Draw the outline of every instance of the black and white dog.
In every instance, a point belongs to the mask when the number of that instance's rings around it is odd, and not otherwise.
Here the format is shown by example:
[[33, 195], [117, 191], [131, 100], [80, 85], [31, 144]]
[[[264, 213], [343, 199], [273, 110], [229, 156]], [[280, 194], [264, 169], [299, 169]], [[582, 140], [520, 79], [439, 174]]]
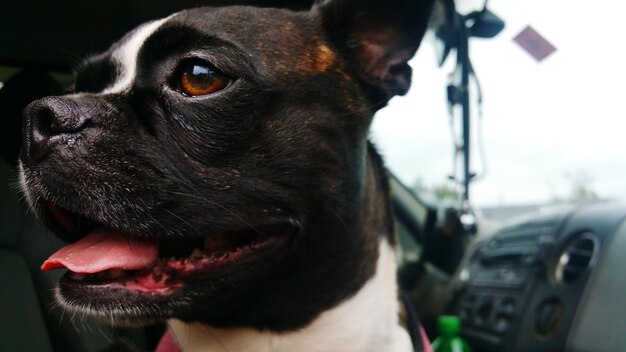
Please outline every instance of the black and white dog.
[[188, 351], [411, 351], [412, 345], [407, 329], [400, 324], [398, 294], [395, 280], [394, 235], [386, 175], [380, 158], [366, 139], [373, 114], [393, 96], [404, 94], [410, 86], [411, 70], [407, 63], [415, 52], [425, 31], [432, 0], [353, 1], [335, 0], [317, 4], [308, 12], [246, 7], [202, 8], [188, 10], [138, 27], [104, 53], [89, 58], [77, 69], [74, 84], [69, 95], [43, 98], [26, 107], [20, 168], [22, 187], [32, 208], [51, 230], [70, 243], [51, 256], [42, 269], [69, 268], [57, 287], [57, 298], [65, 309], [118, 325], [138, 325], [167, 320], [180, 348]]

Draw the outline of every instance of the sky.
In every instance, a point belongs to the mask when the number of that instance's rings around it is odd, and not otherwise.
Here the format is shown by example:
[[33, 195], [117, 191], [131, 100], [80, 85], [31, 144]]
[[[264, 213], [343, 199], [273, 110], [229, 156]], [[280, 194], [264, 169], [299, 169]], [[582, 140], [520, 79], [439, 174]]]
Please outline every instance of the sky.
[[[479, 121], [476, 109], [472, 110], [472, 169], [482, 176], [471, 185], [470, 198], [474, 205], [487, 206], [548, 203], [556, 199], [567, 199], [572, 192], [572, 178], [586, 178], [590, 188], [603, 198], [626, 199], [626, 73], [626, 46], [620, 44], [626, 31], [622, 24], [626, 6], [622, 1], [597, 0], [592, 3], [575, 0], [491, 0], [488, 7], [506, 22], [506, 28], [494, 39], [472, 39], [470, 45], [471, 59], [483, 89], [483, 118]], [[413, 86], [406, 96], [393, 98], [389, 105], [377, 114], [372, 127], [372, 139], [382, 153], [390, 169], [407, 185], [413, 185], [419, 179], [427, 186], [445, 185], [453, 167], [453, 148], [445, 88], [455, 64], [453, 54], [441, 69], [437, 66], [432, 34], [428, 34], [411, 64], [413, 71]], [[558, 49], [539, 63], [512, 40], [529, 24]], [[462, 14], [482, 8], [482, 1], [460, 0], [458, 6]], [[477, 133], [480, 126], [485, 155], [484, 166], [478, 156]]]

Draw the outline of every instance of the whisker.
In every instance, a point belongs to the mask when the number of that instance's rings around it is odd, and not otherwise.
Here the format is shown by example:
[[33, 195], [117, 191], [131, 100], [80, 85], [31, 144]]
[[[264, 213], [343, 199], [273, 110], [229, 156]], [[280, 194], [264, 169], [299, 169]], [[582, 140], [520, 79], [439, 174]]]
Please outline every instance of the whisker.
[[204, 234], [185, 219], [181, 217], [173, 212], [167, 209], [162, 209], [166, 212], [175, 217], [186, 224], [193, 230], [197, 233], [201, 235], [203, 235]]
[[168, 193], [182, 196], [186, 196], [192, 198], [200, 200], [208, 204], [216, 206], [225, 211], [230, 215], [236, 218], [243, 223], [253, 231], [259, 235], [267, 237], [257, 228], [252, 224], [248, 222], [245, 218], [241, 216], [231, 209], [228, 208], [219, 203], [219, 202], [208, 199], [208, 198], [192, 194], [185, 193], [181, 192], [171, 191]]

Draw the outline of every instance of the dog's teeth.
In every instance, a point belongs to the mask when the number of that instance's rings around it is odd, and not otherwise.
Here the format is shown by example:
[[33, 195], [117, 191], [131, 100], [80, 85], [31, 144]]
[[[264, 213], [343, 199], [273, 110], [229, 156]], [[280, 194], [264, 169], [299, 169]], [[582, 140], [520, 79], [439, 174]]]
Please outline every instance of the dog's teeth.
[[214, 235], [206, 237], [204, 243], [204, 250], [208, 253], [227, 250], [231, 245], [230, 240], [227, 235], [220, 234], [222, 235]]
[[197, 248], [195, 248], [192, 252], [190, 256], [191, 259], [200, 259], [202, 258], [204, 253], [203, 252], [201, 249]]

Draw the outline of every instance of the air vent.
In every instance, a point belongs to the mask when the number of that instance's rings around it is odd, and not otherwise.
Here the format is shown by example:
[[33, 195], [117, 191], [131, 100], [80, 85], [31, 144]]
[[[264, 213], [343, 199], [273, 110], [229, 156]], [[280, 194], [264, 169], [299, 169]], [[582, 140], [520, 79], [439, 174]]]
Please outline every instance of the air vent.
[[573, 282], [584, 274], [595, 264], [596, 254], [599, 248], [599, 242], [596, 235], [590, 232], [586, 232], [575, 236], [568, 244], [562, 252], [559, 258], [556, 269], [555, 275], [557, 282], [564, 284], [568, 284]]

